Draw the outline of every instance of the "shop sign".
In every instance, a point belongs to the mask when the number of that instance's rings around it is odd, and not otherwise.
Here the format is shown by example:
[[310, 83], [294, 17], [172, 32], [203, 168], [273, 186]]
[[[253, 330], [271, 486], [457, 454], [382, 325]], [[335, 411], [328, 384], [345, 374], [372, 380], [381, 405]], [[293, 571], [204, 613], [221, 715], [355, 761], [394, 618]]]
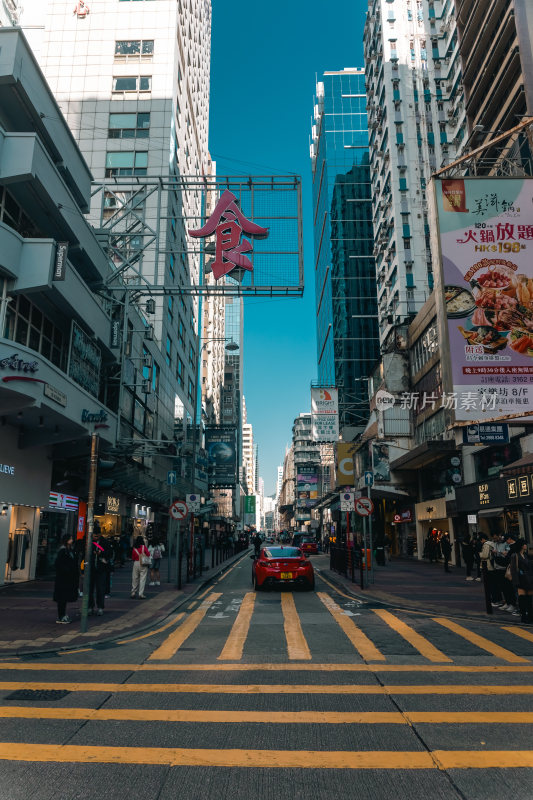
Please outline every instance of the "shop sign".
[[338, 390], [334, 387], [323, 388], [313, 387], [311, 391], [312, 435], [313, 441], [330, 442], [336, 442], [339, 437], [338, 396]]
[[0, 473], [12, 476], [14, 477], [15, 475], [15, 468], [13, 465], [1, 464], [0, 465]]
[[533, 183], [530, 178], [471, 177], [435, 180], [443, 271], [443, 302], [447, 319], [453, 388], [442, 406], [454, 410], [456, 419], [475, 422], [532, 411], [533, 406], [533, 366], [531, 362], [533, 313], [530, 290], [533, 273]]
[[67, 407], [67, 395], [62, 392], [49, 384], [46, 383], [44, 386], [44, 395], [55, 402], [63, 407]]
[[507, 423], [493, 424], [480, 424], [476, 423], [467, 426], [463, 428], [463, 444], [509, 443], [509, 429]]
[[121, 501], [119, 497], [110, 495], [106, 495], [106, 514], [112, 514], [116, 515], [120, 514]]
[[338, 442], [336, 445], [337, 459], [336, 482], [338, 487], [341, 486], [353, 485], [354, 481], [354, 463], [353, 459], [354, 445], [351, 443], [344, 443]]
[[108, 420], [108, 415], [105, 411], [101, 410], [97, 412], [91, 412], [87, 409], [83, 409], [82, 414], [81, 421], [85, 423], [104, 423]]
[[16, 354], [0, 359], [0, 369], [9, 369], [20, 372], [29, 373], [33, 373], [38, 372], [39, 366], [37, 361], [25, 361]]
[[77, 497], [55, 492], [50, 492], [49, 497], [49, 506], [52, 508], [58, 508], [67, 511], [78, 511], [79, 498]]
[[445, 498], [438, 498], [420, 502], [415, 505], [415, 510], [417, 521], [427, 521], [443, 519], [447, 518], [446, 507], [446, 502]]
[[110, 329], [110, 348], [115, 349], [120, 348], [121, 340], [121, 323], [119, 319], [112, 319]]
[[396, 514], [395, 514], [393, 519], [394, 523], [398, 524], [406, 522], [412, 522], [412, 513], [410, 509], [408, 509]]
[[473, 525], [477, 524], [477, 515], [475, 514], [468, 514], [467, 517], [467, 523], [469, 524], [473, 524]]
[[68, 242], [57, 242], [56, 249], [56, 253], [53, 276], [53, 281], [65, 281], [68, 249]]
[[479, 505], [482, 506], [490, 505], [491, 500], [490, 496], [489, 485], [488, 483], [483, 483], [478, 485], [479, 501]]
[[134, 504], [132, 511], [132, 517], [139, 519], [148, 519], [150, 516], [151, 507], [148, 507], [144, 505], [138, 504]]
[[68, 375], [81, 386], [94, 396], [98, 396], [100, 384], [101, 354], [100, 348], [96, 345], [93, 339], [88, 335], [73, 321], [72, 326], [68, 371]]

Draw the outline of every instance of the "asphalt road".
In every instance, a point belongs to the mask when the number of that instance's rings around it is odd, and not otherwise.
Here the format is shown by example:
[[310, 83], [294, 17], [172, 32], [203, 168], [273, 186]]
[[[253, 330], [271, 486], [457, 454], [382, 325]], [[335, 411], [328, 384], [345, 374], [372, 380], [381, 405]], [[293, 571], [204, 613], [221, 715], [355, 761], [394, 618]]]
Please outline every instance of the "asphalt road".
[[251, 586], [251, 562], [246, 556], [158, 629], [127, 640], [55, 656], [14, 659], [0, 663], [0, 800], [131, 800], [237, 800], [282, 798], [408, 800], [419, 797], [435, 800], [530, 800], [533, 796], [533, 630], [502, 622], [501, 626], [360, 604], [318, 576], [314, 592], [286, 589], [254, 593]]

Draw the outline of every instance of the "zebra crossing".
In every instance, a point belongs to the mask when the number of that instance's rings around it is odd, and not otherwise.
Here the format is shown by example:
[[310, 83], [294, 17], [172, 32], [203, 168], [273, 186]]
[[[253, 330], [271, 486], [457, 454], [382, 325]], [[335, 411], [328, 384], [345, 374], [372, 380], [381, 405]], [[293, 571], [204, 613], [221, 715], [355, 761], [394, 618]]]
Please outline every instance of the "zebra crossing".
[[[269, 612], [269, 625], [283, 632], [287, 661], [312, 661], [314, 657], [310, 636], [316, 640], [316, 628], [343, 642], [343, 652], [348, 641], [354, 657], [369, 663], [384, 663], [394, 658], [419, 656], [426, 662], [438, 664], [456, 663], [466, 656], [477, 657], [489, 655], [502, 662], [512, 664], [528, 664], [533, 657], [533, 632], [521, 627], [485, 625], [482, 634], [476, 631], [477, 623], [455, 621], [443, 616], [422, 617], [399, 611], [391, 611], [380, 608], [362, 609], [356, 613], [343, 607], [327, 592], [316, 592], [311, 611], [308, 600], [298, 593], [286, 592], [274, 595], [268, 606], [253, 592], [246, 592], [240, 601], [232, 600], [225, 613], [214, 610], [225, 603], [220, 592], [210, 592], [189, 615], [180, 615], [176, 625], [149, 657], [151, 663], [173, 660], [191, 639], [201, 635], [202, 624], [223, 626], [225, 641], [219, 652], [208, 652], [214, 661], [238, 661], [251, 654], [254, 646], [248, 642], [257, 614]], [[451, 648], [447, 653], [431, 639], [442, 639], [443, 630], [451, 634], [445, 637]], [[268, 624], [260, 629], [268, 637]], [[306, 622], [313, 615], [313, 625]], [[274, 618], [276, 611], [282, 613]], [[374, 640], [379, 632], [379, 641]]]

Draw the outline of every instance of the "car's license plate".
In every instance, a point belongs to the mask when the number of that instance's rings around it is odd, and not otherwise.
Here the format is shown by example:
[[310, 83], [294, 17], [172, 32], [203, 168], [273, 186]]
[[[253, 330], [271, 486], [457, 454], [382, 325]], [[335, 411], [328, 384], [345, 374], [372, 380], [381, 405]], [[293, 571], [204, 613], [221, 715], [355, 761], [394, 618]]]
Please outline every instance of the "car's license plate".
[[282, 580], [284, 579], [289, 580], [293, 578], [293, 574], [290, 572], [282, 572], [280, 575], [280, 576]]

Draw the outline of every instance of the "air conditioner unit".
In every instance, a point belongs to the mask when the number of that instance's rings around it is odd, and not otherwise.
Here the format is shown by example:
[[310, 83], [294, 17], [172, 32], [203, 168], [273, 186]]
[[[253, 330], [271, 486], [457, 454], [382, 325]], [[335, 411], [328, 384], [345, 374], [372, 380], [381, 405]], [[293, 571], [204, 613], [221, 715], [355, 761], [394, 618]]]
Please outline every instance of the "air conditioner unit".
[[152, 390], [151, 381], [149, 380], [144, 380], [142, 383], [142, 392], [145, 394], [151, 394]]
[[454, 114], [454, 109], [450, 108], [451, 109], [447, 109], [447, 113], [448, 117], [452, 117]]
[[153, 340], [154, 336], [153, 326], [150, 325], [145, 329], [144, 334], [144, 339], [149, 340]]
[[153, 359], [151, 354], [144, 354], [143, 359], [143, 365], [146, 367], [151, 368], [153, 363]]

